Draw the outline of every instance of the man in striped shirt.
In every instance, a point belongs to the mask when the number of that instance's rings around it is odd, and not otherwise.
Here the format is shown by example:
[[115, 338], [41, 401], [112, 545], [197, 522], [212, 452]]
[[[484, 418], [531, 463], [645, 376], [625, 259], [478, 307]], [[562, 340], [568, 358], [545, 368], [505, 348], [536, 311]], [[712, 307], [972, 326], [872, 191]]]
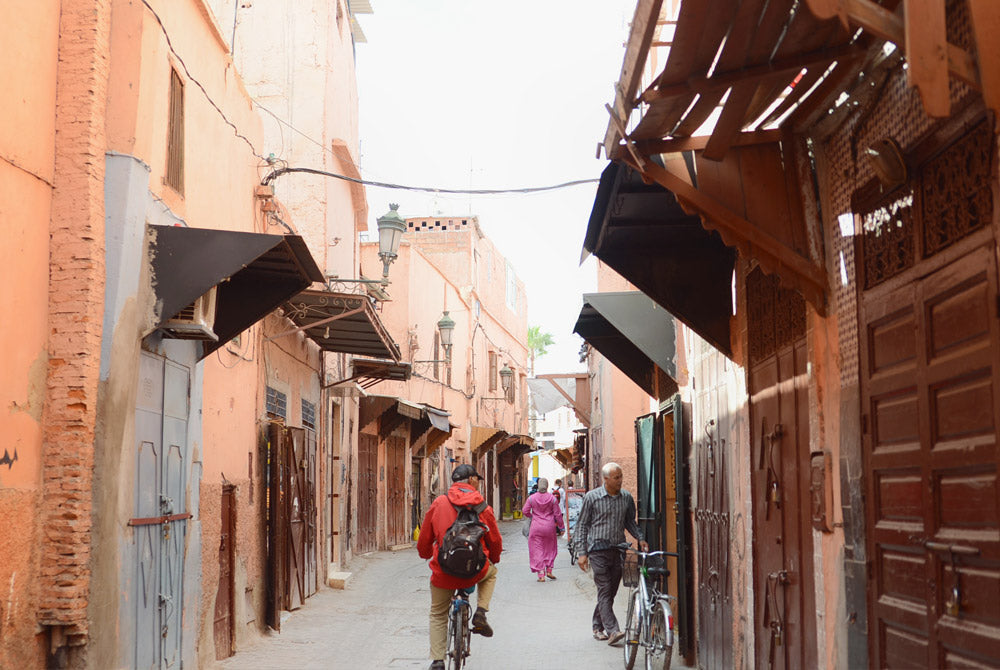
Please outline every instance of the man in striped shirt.
[[584, 497], [577, 521], [575, 535], [578, 564], [583, 572], [592, 566], [597, 595], [597, 603], [593, 615], [593, 633], [596, 640], [608, 640], [608, 645], [616, 645], [624, 636], [613, 610], [613, 603], [622, 577], [622, 554], [615, 546], [625, 541], [625, 529], [638, 540], [641, 551], [648, 551], [648, 546], [636, 521], [636, 504], [628, 491], [622, 489], [623, 471], [618, 464], [611, 462], [602, 467], [603, 485], [588, 492]]

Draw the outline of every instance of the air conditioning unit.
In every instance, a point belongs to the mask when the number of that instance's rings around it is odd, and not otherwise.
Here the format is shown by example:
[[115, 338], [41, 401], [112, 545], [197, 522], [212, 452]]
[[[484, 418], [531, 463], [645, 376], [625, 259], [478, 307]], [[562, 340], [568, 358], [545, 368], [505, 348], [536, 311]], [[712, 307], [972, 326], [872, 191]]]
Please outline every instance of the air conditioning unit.
[[216, 296], [217, 286], [213, 288], [186, 307], [173, 317], [165, 321], [160, 327], [165, 332], [165, 336], [175, 339], [204, 340], [218, 341], [218, 337], [213, 330], [216, 311]]

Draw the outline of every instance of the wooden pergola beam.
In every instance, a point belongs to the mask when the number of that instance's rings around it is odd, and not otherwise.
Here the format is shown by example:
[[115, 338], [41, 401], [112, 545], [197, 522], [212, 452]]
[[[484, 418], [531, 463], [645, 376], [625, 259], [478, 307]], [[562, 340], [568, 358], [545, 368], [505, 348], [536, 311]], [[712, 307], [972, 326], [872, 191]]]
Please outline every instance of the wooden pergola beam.
[[[975, 61], [968, 52], [951, 43], [908, 43], [907, 30], [903, 18], [870, 0], [806, 0], [810, 10], [817, 17], [823, 19], [839, 16], [845, 24], [849, 21], [878, 37], [891, 42], [907, 52], [908, 61], [912, 64], [918, 57], [911, 49], [920, 51], [942, 49], [946, 52], [948, 71], [966, 83], [978, 90], [980, 86], [979, 72]], [[906, 7], [915, 21], [923, 20], [915, 8], [925, 5], [940, 5], [942, 14], [944, 10], [944, 0], [907, 0]], [[996, 40], [995, 35], [991, 35], [991, 39]], [[915, 81], [916, 85], [920, 86], [921, 82]]]
[[[706, 147], [711, 136], [703, 136], [649, 140], [636, 140], [633, 145], [645, 155], [663, 154], [702, 150]], [[731, 146], [745, 146], [778, 142], [782, 137], [780, 128], [779, 129], [761, 130], [739, 133], [732, 139]], [[612, 159], [619, 159], [623, 154], [625, 148], [621, 146], [613, 152]]]
[[819, 50], [808, 53], [795, 55], [768, 63], [715, 74], [710, 77], [697, 77], [684, 82], [659, 88], [650, 87], [641, 96], [640, 101], [648, 103], [681, 95], [695, 93], [701, 95], [726, 89], [738, 83], [745, 83], [767, 79], [779, 75], [796, 73], [801, 70], [816, 66], [827, 66], [834, 61], [840, 61], [859, 58], [865, 54], [865, 50], [853, 45], [847, 44], [831, 49]]
[[620, 76], [615, 87], [615, 98], [612, 108], [614, 112], [608, 126], [603, 144], [605, 152], [608, 157], [623, 135], [614, 122], [615, 118], [627, 120], [634, 106], [632, 102], [635, 98], [641, 79], [646, 60], [656, 31], [663, 0], [639, 0], [635, 12]]

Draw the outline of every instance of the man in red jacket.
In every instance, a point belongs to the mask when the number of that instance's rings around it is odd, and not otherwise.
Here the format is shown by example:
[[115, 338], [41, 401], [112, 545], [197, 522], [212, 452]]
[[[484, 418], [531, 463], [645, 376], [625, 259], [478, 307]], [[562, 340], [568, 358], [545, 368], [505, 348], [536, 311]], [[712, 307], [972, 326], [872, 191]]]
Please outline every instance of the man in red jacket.
[[432, 664], [431, 670], [443, 669], [447, 640], [447, 616], [451, 598], [455, 589], [472, 587], [478, 584], [477, 607], [472, 619], [472, 632], [488, 637], [494, 634], [487, 620], [486, 615], [496, 583], [497, 567], [502, 549], [502, 540], [492, 508], [487, 505], [479, 517], [488, 529], [482, 540], [488, 561], [478, 575], [467, 579], [456, 577], [442, 571], [437, 559], [437, 548], [459, 513], [454, 506], [477, 505], [483, 502], [483, 497], [477, 490], [482, 478], [472, 465], [462, 463], [452, 473], [453, 483], [447, 493], [436, 498], [425, 515], [417, 543], [418, 554], [425, 559], [430, 559], [431, 577], [430, 639]]

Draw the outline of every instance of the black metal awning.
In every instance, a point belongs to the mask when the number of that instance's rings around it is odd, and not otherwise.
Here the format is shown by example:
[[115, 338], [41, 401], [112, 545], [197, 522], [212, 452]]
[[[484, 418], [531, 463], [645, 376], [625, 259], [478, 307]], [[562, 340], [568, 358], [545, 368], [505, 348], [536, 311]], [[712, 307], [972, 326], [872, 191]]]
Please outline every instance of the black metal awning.
[[152, 282], [157, 300], [156, 322], [158, 327], [216, 286], [216, 309], [212, 329], [219, 339], [203, 342], [201, 359], [261, 319], [288, 299], [314, 282], [324, 280], [303, 239], [296, 235], [276, 235], [173, 226], [146, 225], [150, 235]]
[[286, 315], [298, 326], [295, 330], [275, 336], [279, 337], [301, 329], [325, 351], [345, 353], [399, 361], [401, 357], [398, 347], [382, 323], [369, 298], [365, 295], [324, 291], [307, 290], [297, 294], [284, 305]]
[[723, 353], [731, 357], [729, 324], [732, 311], [732, 284], [736, 250], [726, 246], [716, 232], [705, 230], [699, 217], [685, 213], [674, 194], [657, 184], [645, 184], [638, 173], [618, 163], [610, 163], [602, 174], [584, 241], [583, 258], [592, 253]]
[[[677, 327], [672, 315], [640, 291], [587, 294], [583, 296], [584, 303], [573, 331], [579, 335], [651, 396], [663, 398], [677, 391]], [[662, 382], [657, 382], [657, 368], [663, 372], [668, 386], [664, 388]]]

